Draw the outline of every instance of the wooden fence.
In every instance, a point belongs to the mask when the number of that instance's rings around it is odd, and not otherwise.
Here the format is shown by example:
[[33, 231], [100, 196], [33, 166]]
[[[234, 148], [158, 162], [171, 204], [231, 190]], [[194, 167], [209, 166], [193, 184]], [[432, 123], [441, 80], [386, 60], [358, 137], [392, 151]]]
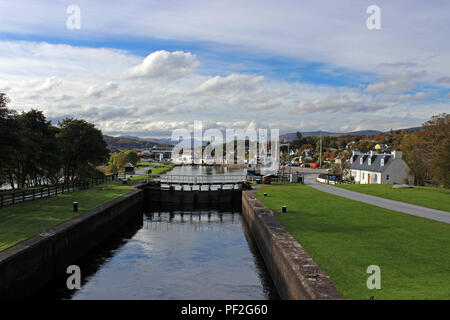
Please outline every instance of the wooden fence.
[[51, 185], [45, 187], [39, 188], [34, 188], [31, 190], [20, 191], [4, 194], [0, 194], [0, 208], [4, 208], [4, 207], [17, 204], [25, 201], [29, 201], [46, 198], [48, 197], [71, 192], [78, 190], [87, 189], [90, 187], [100, 184], [112, 181], [118, 180], [118, 175], [118, 174], [105, 176], [101, 178], [92, 178], [87, 180], [81, 181], [67, 182], [59, 184]]

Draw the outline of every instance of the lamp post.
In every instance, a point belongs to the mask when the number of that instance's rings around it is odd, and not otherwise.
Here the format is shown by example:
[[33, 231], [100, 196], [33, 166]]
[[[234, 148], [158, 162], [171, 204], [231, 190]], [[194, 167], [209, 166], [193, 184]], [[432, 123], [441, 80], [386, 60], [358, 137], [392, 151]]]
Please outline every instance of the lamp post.
[[321, 169], [322, 163], [322, 139], [321, 130], [319, 131], [320, 133], [320, 149], [319, 160], [320, 158], [319, 162], [319, 166]]

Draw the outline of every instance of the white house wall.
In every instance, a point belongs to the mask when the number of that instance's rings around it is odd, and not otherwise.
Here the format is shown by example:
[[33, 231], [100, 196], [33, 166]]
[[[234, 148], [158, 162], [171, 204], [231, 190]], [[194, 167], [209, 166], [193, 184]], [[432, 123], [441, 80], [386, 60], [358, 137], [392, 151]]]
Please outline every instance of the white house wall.
[[[414, 183], [413, 182], [413, 178], [410, 172], [410, 170], [406, 163], [401, 159], [395, 159], [383, 173], [382, 176], [382, 183], [385, 184], [402, 184], [404, 179], [408, 178], [410, 184]], [[389, 175], [389, 179], [387, 179], [388, 174]]]
[[413, 178], [407, 165], [402, 159], [396, 159], [390, 163], [383, 173], [361, 170], [351, 169], [350, 172], [355, 179], [355, 183], [366, 184], [399, 184], [403, 183], [404, 178], [408, 177], [410, 185], [413, 183]]

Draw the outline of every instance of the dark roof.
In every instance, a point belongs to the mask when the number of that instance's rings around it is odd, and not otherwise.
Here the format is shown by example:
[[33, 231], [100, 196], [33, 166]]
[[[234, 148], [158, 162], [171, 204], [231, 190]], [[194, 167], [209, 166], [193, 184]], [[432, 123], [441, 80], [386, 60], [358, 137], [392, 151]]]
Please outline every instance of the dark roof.
[[[359, 170], [378, 172], [384, 172], [389, 165], [393, 162], [393, 157], [389, 154], [375, 154], [371, 156], [368, 154], [360, 154], [358, 155], [352, 155], [353, 163], [350, 164], [350, 169]], [[384, 166], [381, 165], [381, 159], [384, 159]], [[363, 158], [363, 162], [364, 163], [360, 164], [360, 159]], [[371, 165], [369, 165], [369, 158], [371, 158]]]

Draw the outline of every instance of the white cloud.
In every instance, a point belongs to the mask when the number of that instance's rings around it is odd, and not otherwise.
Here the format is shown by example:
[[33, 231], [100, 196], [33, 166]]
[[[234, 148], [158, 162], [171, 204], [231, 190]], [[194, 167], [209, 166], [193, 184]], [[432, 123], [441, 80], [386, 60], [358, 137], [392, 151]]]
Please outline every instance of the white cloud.
[[[357, 127], [364, 121], [365, 129], [390, 129], [389, 118], [397, 116], [396, 122], [403, 127], [419, 125], [432, 114], [432, 106], [423, 114], [411, 115], [415, 110], [410, 107], [409, 102], [398, 101], [398, 95], [381, 94], [386, 99], [382, 104], [361, 88], [336, 87], [270, 79], [257, 74], [204, 75], [197, 71], [171, 82], [163, 81], [131, 81], [121, 77], [125, 71], [141, 63], [143, 58], [128, 52], [111, 49], [98, 49], [31, 42], [0, 42], [0, 86], [11, 98], [11, 108], [28, 110], [32, 107], [42, 109], [48, 117], [57, 120], [67, 116], [79, 117], [95, 123], [106, 133], [148, 136], [169, 136], [174, 128], [190, 128], [195, 120], [204, 120], [205, 127], [241, 127], [254, 126], [270, 128], [279, 128], [284, 131], [309, 130], [338, 130], [344, 126]], [[411, 94], [410, 98], [425, 105], [424, 94]], [[446, 102], [440, 105], [437, 111], [448, 109], [450, 105]], [[379, 121], [375, 123], [365, 120], [375, 116]], [[385, 106], [391, 108], [388, 115], [381, 108]], [[21, 68], [21, 61], [27, 68]]]
[[174, 52], [168, 52], [162, 49], [161, 51], [153, 52], [144, 59], [142, 63], [124, 72], [123, 77], [127, 79], [137, 78], [160, 79], [179, 79], [193, 72], [198, 67], [199, 63], [195, 55], [189, 52], [176, 51]]
[[106, 83], [108, 84], [102, 85], [93, 85], [88, 88], [86, 93], [88, 97], [95, 97], [99, 98], [105, 96], [107, 93], [115, 91], [118, 87], [118, 84], [110, 82]]
[[324, 99], [318, 99], [311, 102], [300, 102], [297, 107], [295, 111], [300, 114], [305, 114], [315, 112], [374, 112], [385, 107], [381, 105], [377, 105], [373, 103], [369, 103], [359, 100], [352, 100], [349, 96], [331, 95]]
[[271, 54], [324, 63], [332, 67], [388, 74], [394, 69], [406, 68], [416, 72], [419, 68], [427, 67], [427, 73], [435, 79], [450, 74], [450, 44], [446, 39], [449, 28], [448, 14], [450, 7], [449, 1], [439, 1], [434, 5], [418, 0], [408, 0], [408, 11], [401, 1], [378, 0], [382, 13], [382, 30], [371, 31], [366, 28], [366, 9], [369, 4], [356, 0], [343, 1], [325, 0], [315, 3], [290, 0], [281, 2], [252, 0], [244, 1], [233, 0], [165, 1], [134, 1], [117, 0], [106, 3], [99, 1], [80, 0], [76, 2], [81, 9], [82, 29], [74, 32], [65, 28], [67, 3], [48, 0], [26, 0], [0, 3], [0, 32], [18, 34], [52, 36], [56, 38], [92, 40], [117, 38], [154, 39], [174, 40], [243, 47], [248, 51]]
[[245, 90], [253, 88], [264, 80], [263, 76], [250, 75], [242, 74], [232, 74], [226, 77], [216, 76], [207, 80], [195, 89], [194, 88], [193, 93], [214, 94], [233, 91]]
[[422, 92], [418, 92], [414, 94], [405, 94], [401, 95], [398, 97], [398, 101], [417, 100], [421, 100], [426, 99], [432, 95], [429, 93]]
[[440, 84], [450, 84], [450, 77], [446, 76], [439, 78], [436, 82]]
[[371, 93], [388, 93], [393, 94], [398, 93], [402, 93], [402, 92], [414, 89], [416, 85], [413, 82], [409, 81], [401, 81], [393, 80], [391, 81], [384, 81], [371, 84], [369, 84], [365, 90], [366, 92]]
[[411, 80], [417, 78], [422, 78], [426, 76], [426, 71], [422, 70], [420, 71], [415, 72], [407, 71], [402, 73], [392, 74], [387, 75], [382, 78], [389, 81], [409, 80]]

